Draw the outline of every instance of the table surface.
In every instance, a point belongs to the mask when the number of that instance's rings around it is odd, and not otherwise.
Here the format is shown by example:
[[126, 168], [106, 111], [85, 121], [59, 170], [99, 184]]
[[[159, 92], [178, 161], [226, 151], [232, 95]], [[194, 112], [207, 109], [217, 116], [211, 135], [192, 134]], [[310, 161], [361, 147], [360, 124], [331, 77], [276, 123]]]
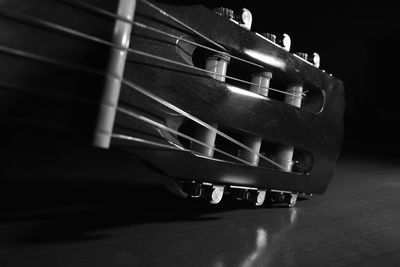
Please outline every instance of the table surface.
[[10, 202], [2, 205], [0, 224], [0, 266], [197, 266], [397, 266], [400, 259], [400, 166], [395, 159], [378, 159], [355, 156], [341, 156], [334, 177], [325, 195], [299, 200], [295, 208], [271, 207], [252, 207], [242, 202], [227, 198], [219, 205], [211, 206], [200, 201], [179, 199], [159, 187], [87, 187], [79, 189], [63, 188], [62, 192], [54, 189], [50, 193], [38, 190], [32, 193], [27, 187], [18, 193], [27, 197], [24, 201], [16, 202], [17, 196], [7, 196]]

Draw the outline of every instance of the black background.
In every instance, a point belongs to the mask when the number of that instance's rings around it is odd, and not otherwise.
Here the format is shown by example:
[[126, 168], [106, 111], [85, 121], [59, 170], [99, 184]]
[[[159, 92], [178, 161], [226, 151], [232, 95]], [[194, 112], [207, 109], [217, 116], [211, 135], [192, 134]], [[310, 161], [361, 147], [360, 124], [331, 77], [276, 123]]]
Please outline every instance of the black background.
[[318, 52], [321, 57], [321, 68], [332, 74], [344, 82], [346, 98], [345, 123], [345, 135], [343, 147], [343, 153], [354, 153], [371, 154], [384, 157], [389, 156], [395, 156], [400, 147], [400, 131], [397, 127], [400, 111], [400, 88], [398, 84], [400, 55], [398, 49], [400, 38], [400, 30], [399, 5], [394, 1], [387, 3], [372, 1], [321, 1], [317, 2], [303, 1], [189, 1], [162, 1], [177, 4], [201, 4], [211, 8], [221, 6], [237, 10], [244, 7], [250, 10], [253, 16], [253, 25], [252, 30], [257, 32], [286, 33], [290, 35], [292, 40], [292, 47], [291, 52]]

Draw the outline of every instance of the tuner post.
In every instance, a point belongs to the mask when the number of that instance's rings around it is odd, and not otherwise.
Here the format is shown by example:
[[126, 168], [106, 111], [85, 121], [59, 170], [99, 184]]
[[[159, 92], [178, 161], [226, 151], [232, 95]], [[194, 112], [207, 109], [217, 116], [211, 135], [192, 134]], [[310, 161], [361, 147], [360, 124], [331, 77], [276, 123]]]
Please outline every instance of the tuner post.
[[299, 108], [301, 107], [303, 91], [303, 86], [301, 85], [294, 85], [296, 86], [291, 86], [285, 91], [288, 93], [285, 97], [285, 103], [295, 106]]
[[[258, 166], [259, 157], [256, 153], [260, 152], [262, 142], [262, 138], [259, 136], [255, 136], [249, 135], [244, 137], [242, 141], [243, 144], [252, 149], [255, 153], [245, 150], [239, 150], [238, 157], [248, 162], [254, 166]], [[252, 80], [252, 84], [249, 91], [268, 97], [268, 91], [272, 74], [271, 72], [265, 71], [266, 72], [257, 73], [253, 75]]]
[[211, 77], [215, 79], [220, 81], [225, 82], [226, 78], [227, 67], [230, 60], [231, 59], [227, 56], [223, 55], [215, 55], [211, 56], [207, 59], [205, 69], [210, 72]]
[[[294, 147], [289, 145], [281, 145], [278, 149], [276, 160], [276, 162], [285, 168], [285, 171], [290, 172], [292, 171], [293, 163], [293, 161]], [[290, 86], [287, 90], [287, 94], [288, 93], [285, 98], [285, 103], [297, 107], [301, 107], [301, 103], [303, 91], [303, 86], [301, 85], [292, 85], [294, 86]]]
[[[214, 131], [199, 125], [196, 128], [194, 132], [194, 138], [208, 145], [209, 146], [200, 145], [202, 144], [192, 143], [191, 149], [199, 153], [208, 157], [213, 157], [216, 137], [216, 131]], [[225, 82], [228, 63], [229, 63], [230, 59], [228, 56], [216, 54], [211, 56], [207, 58], [205, 69], [209, 72], [211, 77], [216, 80], [223, 82]], [[215, 122], [209, 125], [211, 125], [215, 130], [219, 127]]]
[[246, 150], [240, 149], [238, 153], [238, 157], [246, 161], [251, 165], [254, 166], [258, 166], [259, 160], [259, 156], [255, 153], [259, 153], [260, 151], [261, 146], [262, 142], [262, 138], [259, 136], [248, 135], [243, 138], [242, 143], [251, 149], [253, 152]]
[[272, 72], [265, 71], [265, 72], [258, 73], [252, 76], [252, 81], [251, 79], [252, 84], [250, 88], [250, 91], [264, 96], [267, 97], [268, 97], [270, 82], [270, 81], [272, 78]]
[[[194, 137], [195, 139], [204, 143], [208, 145], [209, 146], [205, 146], [197, 143], [192, 143], [191, 148], [194, 151], [208, 157], [213, 157], [214, 152], [214, 148], [216, 137], [216, 132], [202, 126], [197, 126], [194, 133]], [[214, 123], [213, 123], [209, 125], [217, 130], [218, 126], [218, 125]]]

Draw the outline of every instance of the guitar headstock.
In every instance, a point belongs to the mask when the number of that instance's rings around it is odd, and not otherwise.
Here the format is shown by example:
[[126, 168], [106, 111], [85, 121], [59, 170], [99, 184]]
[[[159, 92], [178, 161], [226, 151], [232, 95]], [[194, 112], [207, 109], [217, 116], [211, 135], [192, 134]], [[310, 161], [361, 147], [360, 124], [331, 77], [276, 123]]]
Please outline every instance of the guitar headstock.
[[[218, 7], [213, 10], [200, 5], [180, 6], [147, 1], [121, 1], [95, 6], [84, 0], [67, 1], [48, 1], [55, 11], [65, 9], [91, 22], [87, 26], [71, 25], [59, 18], [47, 17], [38, 12], [22, 9], [15, 14], [4, 11], [2, 22], [10, 20], [24, 31], [19, 21], [32, 22], [28, 29], [33, 28], [46, 39], [54, 38], [50, 48], [64, 47], [63, 54], [9, 43], [1, 48], [10, 58], [6, 59], [22, 70], [26, 68], [14, 58], [23, 58], [26, 62], [35, 60], [45, 64], [56, 64], [58, 68], [29, 71], [41, 77], [51, 74], [71, 84], [78, 76], [81, 83], [72, 88], [83, 87], [91, 93], [69, 92], [67, 86], [60, 85], [58, 90], [76, 98], [85, 99], [94, 104], [92, 108], [84, 107], [86, 126], [76, 122], [78, 115], [67, 115], [72, 126], [84, 131], [87, 138], [92, 137], [94, 146], [106, 148], [127, 150], [148, 165], [150, 171], [171, 179], [175, 191], [182, 195], [205, 196], [217, 204], [225, 192], [230, 192], [238, 198], [250, 200], [260, 206], [265, 200], [286, 201], [293, 207], [299, 194], [323, 193], [329, 184], [342, 142], [344, 97], [342, 82], [321, 69], [319, 54], [292, 53], [293, 45], [288, 34], [259, 33], [252, 32], [252, 12], [244, 8], [238, 12]], [[20, 76], [6, 82], [6, 73], [0, 73], [0, 80], [15, 87], [31, 86], [17, 81], [24, 74], [20, 70]], [[85, 62], [82, 58], [92, 55], [98, 55], [95, 63]], [[65, 74], [63, 67], [76, 72], [75, 78]], [[53, 119], [44, 116], [42, 122], [47, 123]], [[35, 88], [47, 88], [38, 82]], [[35, 48], [36, 40], [30, 40]], [[72, 59], [65, 54], [76, 55]], [[31, 17], [37, 13], [39, 17]]]

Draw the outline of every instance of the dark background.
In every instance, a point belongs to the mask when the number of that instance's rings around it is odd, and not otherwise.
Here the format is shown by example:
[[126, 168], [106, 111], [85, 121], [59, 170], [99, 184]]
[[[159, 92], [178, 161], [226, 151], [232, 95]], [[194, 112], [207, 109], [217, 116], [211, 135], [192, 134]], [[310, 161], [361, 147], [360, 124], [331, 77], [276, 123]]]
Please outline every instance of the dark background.
[[233, 9], [248, 8], [253, 14], [253, 25], [252, 30], [257, 32], [286, 33], [290, 35], [292, 40], [292, 47], [291, 52], [318, 52], [321, 57], [321, 68], [332, 74], [343, 81], [346, 94], [345, 129], [345, 135], [343, 147], [343, 153], [353, 153], [371, 154], [384, 157], [397, 155], [400, 147], [400, 131], [397, 127], [400, 95], [397, 66], [400, 61], [400, 55], [398, 49], [400, 38], [400, 30], [399, 5], [394, 1], [387, 3], [376, 1], [321, 1], [317, 2], [303, 1], [206, 1], [165, 1], [177, 4], [202, 4], [210, 8], [221, 6]]

